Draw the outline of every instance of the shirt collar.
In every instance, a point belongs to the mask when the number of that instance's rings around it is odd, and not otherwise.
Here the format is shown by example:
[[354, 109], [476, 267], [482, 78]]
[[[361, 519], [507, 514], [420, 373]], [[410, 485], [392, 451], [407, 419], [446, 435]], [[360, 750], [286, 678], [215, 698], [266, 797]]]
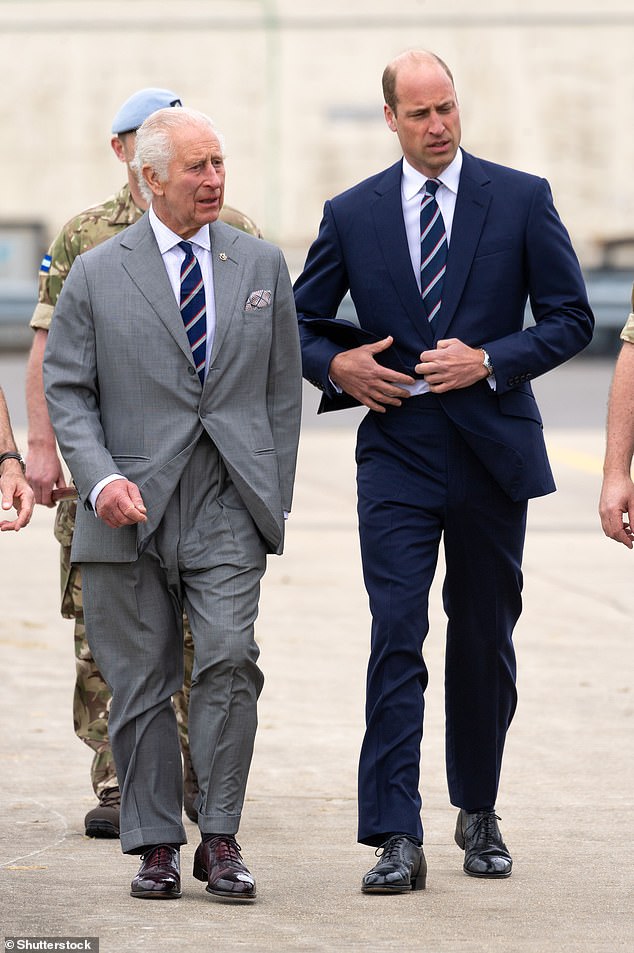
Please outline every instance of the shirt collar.
[[[162, 255], [177, 245], [183, 239], [166, 226], [157, 216], [151, 204], [149, 210], [149, 221], [157, 241], [160, 252]], [[208, 225], [203, 225], [188, 241], [209, 251], [211, 247], [210, 234]]]
[[[408, 201], [421, 191], [429, 178], [417, 170], [403, 156], [402, 165], [402, 187], [404, 198]], [[461, 149], [458, 149], [456, 155], [448, 167], [439, 175], [435, 177], [453, 193], [457, 195], [463, 158]]]

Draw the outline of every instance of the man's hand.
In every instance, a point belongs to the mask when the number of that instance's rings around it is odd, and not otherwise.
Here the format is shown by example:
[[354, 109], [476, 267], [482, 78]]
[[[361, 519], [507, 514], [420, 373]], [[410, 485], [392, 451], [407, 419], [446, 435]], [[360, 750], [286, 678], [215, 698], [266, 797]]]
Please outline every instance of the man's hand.
[[472, 348], [455, 338], [451, 339], [439, 340], [435, 349], [421, 352], [421, 363], [415, 366], [416, 373], [423, 375], [432, 393], [443, 393], [457, 389], [465, 388], [488, 376], [488, 372], [483, 363], [483, 350], [476, 348]]
[[385, 413], [385, 405], [401, 406], [402, 400], [412, 396], [398, 384], [414, 384], [414, 379], [408, 375], [383, 367], [374, 359], [374, 355], [387, 349], [393, 344], [393, 337], [389, 336], [376, 343], [365, 345], [339, 353], [332, 359], [329, 370], [330, 379], [341, 389], [364, 405], [377, 412]]
[[54, 446], [48, 448], [44, 447], [35, 447], [31, 445], [26, 459], [26, 477], [34, 492], [36, 503], [51, 507], [55, 505], [50, 494], [54, 488], [67, 486], [61, 463]]
[[35, 504], [34, 493], [22, 473], [19, 462], [7, 459], [2, 466], [3, 472], [0, 478], [0, 486], [2, 497], [2, 509], [6, 511], [15, 506], [17, 517], [14, 521], [0, 521], [0, 531], [18, 531], [29, 523]]
[[599, 504], [599, 511], [603, 530], [605, 535], [625, 545], [630, 549], [634, 548], [634, 534], [631, 524], [631, 514], [634, 514], [634, 484], [629, 476], [618, 473], [605, 473]]
[[96, 514], [109, 526], [114, 528], [146, 521], [146, 510], [139, 488], [133, 483], [123, 478], [112, 481], [105, 486], [99, 494], [96, 501]]

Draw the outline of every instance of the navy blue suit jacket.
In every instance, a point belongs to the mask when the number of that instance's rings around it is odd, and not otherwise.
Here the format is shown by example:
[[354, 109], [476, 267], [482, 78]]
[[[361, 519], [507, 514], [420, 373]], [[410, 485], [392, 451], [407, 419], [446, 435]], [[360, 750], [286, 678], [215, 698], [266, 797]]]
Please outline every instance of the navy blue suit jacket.
[[[554, 207], [547, 180], [481, 160], [464, 152], [448, 257], [441, 310], [433, 333], [424, 311], [409, 254], [401, 204], [401, 161], [327, 202], [319, 233], [309, 252], [304, 270], [295, 285], [305, 377], [324, 391], [322, 410], [351, 405], [350, 399], [338, 397], [327, 377], [332, 356], [354, 344], [393, 335], [395, 344], [380, 356], [383, 363], [412, 375], [422, 351], [435, 347], [435, 340], [454, 337], [473, 347], [485, 347], [495, 368], [496, 392], [485, 381], [439, 396], [444, 410], [492, 475], [514, 501], [545, 494], [555, 489], [543, 438], [541, 417], [529, 381], [574, 356], [590, 342], [594, 322], [579, 264], [568, 235]], [[338, 306], [349, 289], [362, 327], [354, 341], [348, 340], [355, 332], [335, 321]], [[531, 305], [536, 325], [523, 328], [527, 296]]]

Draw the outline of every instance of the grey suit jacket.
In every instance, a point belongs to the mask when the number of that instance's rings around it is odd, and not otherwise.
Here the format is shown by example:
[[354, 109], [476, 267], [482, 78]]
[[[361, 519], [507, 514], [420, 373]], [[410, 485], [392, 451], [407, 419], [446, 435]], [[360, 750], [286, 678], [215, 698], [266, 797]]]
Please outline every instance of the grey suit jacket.
[[[208, 375], [201, 387], [176, 301], [146, 213], [135, 225], [75, 260], [56, 306], [45, 355], [44, 374], [47, 402], [58, 442], [85, 506], [79, 507], [71, 557], [75, 561], [133, 561], [157, 525], [203, 430], [207, 432], [219, 452], [236, 487], [271, 552], [283, 551], [284, 510], [290, 510], [299, 434], [301, 403], [301, 368], [296, 317], [288, 271], [279, 248], [218, 221], [210, 225], [217, 323]], [[96, 517], [86, 502], [92, 487], [112, 472], [119, 472], [139, 486], [148, 512], [148, 523], [113, 530]], [[246, 310], [251, 292], [271, 291], [269, 305]]]

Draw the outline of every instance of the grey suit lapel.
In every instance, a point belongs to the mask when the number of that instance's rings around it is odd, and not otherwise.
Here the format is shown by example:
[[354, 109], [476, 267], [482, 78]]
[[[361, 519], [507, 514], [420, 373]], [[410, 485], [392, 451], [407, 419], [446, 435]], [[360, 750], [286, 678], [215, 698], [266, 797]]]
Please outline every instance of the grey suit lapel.
[[[123, 266], [193, 366], [191, 349], [160, 252], [146, 214], [136, 224], [131, 226], [122, 234]], [[235, 246], [241, 234], [238, 230], [219, 221], [210, 224], [210, 233], [216, 321], [211, 357], [212, 363], [221, 346], [237, 307], [236, 299], [242, 272], [240, 257]]]
[[236, 300], [242, 273], [240, 256], [236, 247], [240, 234], [238, 230], [219, 221], [210, 224], [211, 249], [213, 273], [216, 322], [210, 362], [213, 363], [222, 345], [223, 340], [237, 311], [243, 305]]
[[176, 300], [168, 278], [164, 263], [146, 213], [139, 221], [125, 230], [121, 237], [123, 267], [173, 337], [178, 346], [193, 364], [191, 349]]

